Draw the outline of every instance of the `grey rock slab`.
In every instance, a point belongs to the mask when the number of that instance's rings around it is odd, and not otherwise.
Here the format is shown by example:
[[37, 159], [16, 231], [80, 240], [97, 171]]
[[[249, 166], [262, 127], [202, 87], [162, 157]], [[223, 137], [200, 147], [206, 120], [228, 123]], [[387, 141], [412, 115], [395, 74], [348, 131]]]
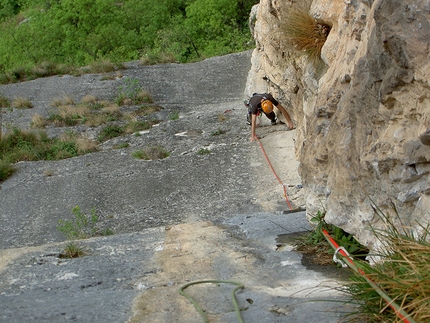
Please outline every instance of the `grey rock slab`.
[[[0, 92], [11, 99], [17, 96], [28, 97], [35, 105], [34, 109], [6, 111], [3, 115], [3, 130], [6, 124], [27, 129], [34, 113], [48, 115], [52, 100], [66, 94], [78, 100], [88, 94], [110, 100], [114, 99], [127, 77], [139, 80], [139, 84], [153, 95], [155, 102], [165, 108], [155, 115], [162, 122], [143, 133], [118, 137], [99, 144], [100, 152], [59, 161], [20, 162], [16, 164], [16, 173], [0, 185], [0, 322], [16, 323], [25, 322], [202, 322], [194, 308], [177, 293], [178, 288], [185, 283], [204, 278], [235, 279], [245, 283], [245, 289], [237, 295], [241, 306], [248, 308], [242, 314], [246, 322], [337, 322], [340, 313], [334, 301], [340, 297], [331, 287], [336, 286], [337, 274], [331, 270], [319, 271], [303, 266], [301, 255], [293, 251], [289, 244], [278, 250], [276, 240], [279, 235], [304, 231], [310, 228], [304, 212], [283, 214], [287, 207], [281, 190], [272, 188], [278, 184], [270, 172], [257, 144], [249, 142], [249, 128], [246, 124], [242, 96], [250, 63], [251, 51], [214, 58], [191, 64], [169, 64], [143, 67], [136, 62], [128, 63], [123, 78], [103, 81], [101, 75], [54, 77], [0, 87]], [[57, 230], [58, 219], [73, 219], [72, 209], [75, 205], [88, 214], [93, 207], [99, 217], [97, 228], [114, 230], [115, 236], [93, 238], [79, 241], [89, 251], [86, 256], [74, 259], [61, 258], [65, 236]], [[201, 291], [203, 305], [221, 322], [235, 322], [235, 316], [222, 293], [218, 296], [208, 288]], [[138, 160], [132, 156], [133, 152], [149, 145], [162, 146], [171, 153], [168, 158], [150, 161]], [[286, 129], [281, 126], [267, 126], [263, 123], [257, 131], [268, 141], [291, 140], [293, 133], [283, 136]], [[77, 131], [95, 137], [100, 129], [72, 128], [46, 130], [55, 137], [62, 131]], [[281, 173], [285, 185], [298, 186], [297, 177], [291, 178], [285, 173]], [[290, 155], [283, 155], [274, 165], [278, 168], [289, 163]], [[288, 145], [268, 145], [268, 154], [275, 158], [277, 149]], [[113, 149], [118, 143], [127, 143], [129, 148]], [[178, 112], [178, 120], [169, 120], [171, 112]]]
[[79, 243], [89, 252], [86, 256], [74, 259], [60, 258], [60, 251], [65, 246], [61, 244], [44, 246], [40, 251], [24, 253], [19, 257], [9, 262], [8, 266], [0, 273], [0, 322], [63, 322], [67, 321], [86, 322], [125, 322], [131, 314], [131, 305], [134, 298], [144, 287], [139, 284], [139, 280], [146, 276], [157, 274], [157, 268], [152, 261], [153, 256], [157, 249], [162, 245], [164, 230], [160, 229], [149, 229], [143, 232], [85, 240]]
[[[253, 174], [247, 166], [250, 152], [247, 136], [249, 131], [245, 126], [245, 109], [241, 100], [243, 88], [250, 63], [250, 51], [210, 59], [194, 64], [169, 64], [153, 66], [142, 66], [132, 62], [124, 72], [123, 80], [101, 81], [101, 75], [53, 77], [0, 87], [1, 93], [11, 98], [20, 95], [40, 103], [31, 109], [6, 113], [7, 124], [27, 129], [30, 123], [31, 115], [47, 113], [47, 106], [50, 101], [65, 94], [80, 98], [88, 94], [101, 98], [113, 99], [127, 78], [139, 80], [140, 86], [149, 90], [157, 104], [162, 104], [166, 111], [160, 112], [161, 123], [140, 136], [132, 135], [112, 139], [100, 145], [101, 152], [59, 161], [20, 162], [16, 165], [17, 173], [1, 185], [0, 198], [2, 225], [0, 229], [0, 248], [22, 247], [63, 240], [64, 236], [56, 230], [59, 219], [73, 219], [72, 208], [78, 205], [84, 213], [89, 213], [91, 208], [95, 208], [99, 217], [99, 229], [112, 229], [117, 233], [134, 232], [144, 228], [175, 224], [190, 218], [212, 219], [228, 217], [232, 213], [252, 207]], [[170, 157], [162, 160], [148, 161], [138, 160], [131, 156], [133, 152], [148, 146], [161, 146], [170, 152]], [[129, 143], [128, 149], [112, 149], [116, 143]], [[176, 110], [179, 115], [179, 120], [170, 120], [167, 114]], [[60, 131], [82, 131], [82, 129], [70, 127]], [[211, 151], [202, 155], [201, 151]]]

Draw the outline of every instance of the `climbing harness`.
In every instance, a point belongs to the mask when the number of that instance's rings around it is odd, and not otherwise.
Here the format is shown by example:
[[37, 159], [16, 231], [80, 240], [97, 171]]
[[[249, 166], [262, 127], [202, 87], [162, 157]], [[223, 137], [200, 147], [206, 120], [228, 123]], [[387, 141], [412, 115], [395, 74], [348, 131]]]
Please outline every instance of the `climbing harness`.
[[202, 280], [198, 281], [192, 282], [186, 284], [179, 288], [179, 294], [185, 297], [192, 303], [203, 319], [205, 323], [209, 323], [209, 320], [205, 312], [194, 298], [188, 294], [183, 291], [190, 286], [200, 284], [205, 284], [209, 283], [218, 284], [232, 284], [237, 286], [231, 293], [232, 300], [235, 310], [237, 319], [239, 323], [243, 323], [244, 322], [241, 316], [240, 309], [237, 302], [235, 295], [236, 291], [244, 288], [244, 285], [238, 282], [226, 280]]

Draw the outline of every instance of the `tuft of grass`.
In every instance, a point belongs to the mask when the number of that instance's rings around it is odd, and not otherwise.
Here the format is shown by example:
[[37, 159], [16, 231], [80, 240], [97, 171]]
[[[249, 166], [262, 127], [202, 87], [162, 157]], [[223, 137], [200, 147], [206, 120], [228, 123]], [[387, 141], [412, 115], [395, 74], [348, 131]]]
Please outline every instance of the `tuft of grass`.
[[317, 21], [310, 15], [307, 6], [299, 6], [297, 5], [290, 8], [282, 28], [286, 39], [293, 45], [296, 50], [306, 55], [310, 61], [315, 62], [319, 61], [321, 57], [321, 51], [331, 29], [329, 25]]
[[[421, 226], [421, 231], [419, 235], [402, 224], [396, 210], [394, 217], [389, 217], [374, 206], [376, 213], [382, 220], [385, 230], [372, 230], [381, 244], [379, 251], [371, 256], [381, 260], [372, 265], [365, 262], [360, 262], [361, 267], [367, 276], [393, 300], [405, 312], [418, 323], [429, 322], [430, 314], [430, 225]], [[351, 322], [359, 317], [361, 322], [404, 322], [387, 303], [368, 283], [361, 275], [356, 274], [351, 277], [351, 281], [345, 285], [345, 290], [359, 306], [357, 313], [351, 313]], [[394, 223], [393, 218], [398, 218], [397, 224]]]
[[62, 99], [51, 102], [51, 105], [58, 107], [58, 113], [51, 113], [45, 122], [45, 124], [52, 124], [58, 127], [79, 125], [80, 124], [84, 124], [91, 127], [96, 126], [113, 121], [117, 121], [122, 118], [122, 114], [118, 106], [112, 103], [105, 101], [98, 101], [94, 96], [85, 96], [79, 104], [75, 104], [73, 98], [66, 97]]
[[42, 62], [33, 68], [27, 76], [27, 78], [31, 78], [46, 77], [58, 74], [58, 65], [54, 63], [44, 61], [46, 62]]
[[71, 105], [75, 105], [75, 100], [72, 96], [68, 95], [65, 95], [61, 98], [57, 98], [53, 100], [50, 104], [51, 106], [56, 107]]
[[161, 107], [157, 105], [152, 105], [146, 104], [141, 106], [136, 110], [131, 115], [135, 117], [142, 116], [146, 116], [151, 114], [162, 110], [162, 107]]
[[15, 171], [15, 170], [10, 163], [3, 159], [0, 159], [0, 183], [4, 181], [11, 176]]
[[44, 128], [47, 123], [45, 119], [41, 115], [36, 113], [32, 118], [31, 125], [32, 128]]
[[152, 126], [159, 123], [159, 120], [151, 120], [147, 121], [132, 121], [128, 123], [123, 126], [124, 132], [128, 134], [150, 129]]
[[60, 254], [60, 258], [78, 258], [86, 255], [87, 253], [86, 248], [76, 241], [73, 240], [66, 243], [64, 249], [63, 253]]
[[91, 95], [86, 95], [81, 99], [81, 103], [85, 105], [95, 105], [97, 102], [97, 98], [95, 96]]
[[109, 61], [103, 60], [101, 61], [95, 61], [90, 64], [88, 72], [93, 73], [101, 74], [102, 73], [107, 73], [115, 71], [120, 69], [124, 69], [124, 66], [121, 64], [115, 64]]
[[227, 120], [228, 120], [227, 116], [223, 114], [219, 114], [218, 116], [218, 120], [219, 122], [223, 122]]
[[120, 143], [113, 146], [113, 149], [119, 149], [128, 148], [130, 146], [129, 143], [125, 142], [121, 143]]
[[172, 111], [169, 115], [169, 119], [173, 121], [174, 120], [178, 120], [179, 118], [179, 112], [176, 110]]
[[216, 136], [224, 134], [228, 131], [225, 130], [219, 129], [217, 130], [212, 132], [211, 135], [212, 136]]
[[69, 74], [73, 75], [77, 74], [77, 69], [71, 66], [63, 64], [58, 64], [50, 62], [45, 61], [38, 64], [31, 68], [24, 67], [20, 67], [10, 71], [11, 72], [0, 74], [0, 84], [6, 84], [27, 81], [42, 77], [47, 77], [55, 75], [60, 75]]
[[33, 108], [33, 104], [28, 99], [21, 97], [17, 97], [19, 98], [14, 99], [12, 103], [12, 106], [18, 109], [28, 109]]
[[0, 95], [0, 108], [9, 108], [10, 106], [10, 102], [8, 98], [4, 96]]
[[109, 125], [105, 127], [101, 130], [101, 131], [97, 138], [98, 141], [103, 142], [108, 140], [122, 135], [125, 134], [123, 127], [116, 125]]
[[155, 160], [162, 159], [166, 158], [170, 156], [169, 152], [163, 148], [158, 146], [150, 146], [148, 147], [143, 148], [145, 149], [138, 150], [133, 152], [132, 155], [134, 158], [146, 160]]
[[198, 150], [197, 154], [200, 155], [204, 155], [212, 153], [210, 152], [212, 151], [206, 148], [200, 148], [202, 149]]
[[80, 137], [75, 139], [76, 141], [77, 150], [78, 154], [85, 154], [97, 151], [98, 150], [98, 146], [96, 142], [87, 138]]
[[147, 54], [140, 59], [140, 64], [145, 66], [148, 65], [160, 64], [173, 63], [177, 63], [178, 61], [175, 56], [174, 54], [161, 52], [163, 53], [154, 54], [156, 53], [151, 53]]
[[129, 133], [127, 134], [134, 133], [140, 131], [147, 130], [151, 128], [151, 124], [149, 122], [145, 121], [133, 121], [131, 122], [130, 122], [123, 127], [125, 133]]
[[48, 138], [47, 134], [43, 131], [37, 132], [31, 132], [25, 131], [15, 128], [12, 132], [7, 134], [0, 139], [0, 160], [2, 161], [1, 168], [2, 168], [0, 181], [3, 181], [13, 174], [13, 168], [12, 164], [19, 161], [56, 160], [74, 157], [84, 153], [97, 150], [97, 146], [95, 144], [92, 146], [87, 143], [84, 149], [80, 141], [86, 141], [78, 136], [69, 135], [62, 138]]
[[115, 101], [118, 106], [139, 104], [146, 103], [153, 103], [153, 100], [150, 94], [139, 86], [139, 80], [127, 77], [124, 81], [124, 85], [119, 88], [119, 92], [117, 97]]
[[90, 238], [99, 235], [105, 236], [114, 234], [113, 230], [109, 229], [105, 229], [101, 231], [96, 228], [98, 220], [95, 208], [92, 208], [89, 214], [84, 214], [79, 206], [76, 206], [71, 210], [75, 217], [71, 220], [67, 220], [59, 219], [57, 229], [65, 235], [68, 240], [65, 245], [64, 252], [61, 256], [65, 258], [76, 258], [87, 254], [86, 250], [77, 240]]

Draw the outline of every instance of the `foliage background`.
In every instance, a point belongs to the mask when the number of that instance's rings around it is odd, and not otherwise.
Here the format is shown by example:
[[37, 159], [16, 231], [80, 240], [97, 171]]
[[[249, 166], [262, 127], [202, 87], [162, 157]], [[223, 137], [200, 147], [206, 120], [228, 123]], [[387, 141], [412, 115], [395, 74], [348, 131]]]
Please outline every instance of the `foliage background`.
[[249, 30], [248, 19], [251, 8], [259, 0], [68, 0], [0, 0], [0, 73], [5, 73], [17, 68], [28, 68], [44, 62], [77, 66], [84, 66], [96, 61], [106, 60], [115, 63], [139, 59], [153, 55], [167, 54], [172, 55], [180, 62], [189, 62], [212, 56], [242, 51], [254, 47]]

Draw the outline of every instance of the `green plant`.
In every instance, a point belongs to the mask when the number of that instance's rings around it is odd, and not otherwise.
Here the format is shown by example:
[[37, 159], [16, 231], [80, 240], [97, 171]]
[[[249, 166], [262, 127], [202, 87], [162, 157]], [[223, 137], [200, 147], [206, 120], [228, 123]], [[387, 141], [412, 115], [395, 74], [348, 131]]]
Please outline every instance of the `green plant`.
[[[421, 234], [418, 234], [403, 224], [394, 206], [394, 216], [389, 216], [374, 206], [375, 213], [379, 216], [383, 224], [384, 230], [371, 229], [380, 243], [378, 251], [370, 256], [380, 260], [372, 265], [363, 261], [358, 261], [360, 267], [368, 278], [408, 315], [418, 323], [428, 322], [430, 315], [430, 238], [430, 225], [420, 227]], [[359, 307], [357, 313], [350, 313], [351, 321], [359, 317], [360, 322], [404, 322], [390, 306], [361, 275], [356, 273], [351, 277], [351, 281], [345, 285], [345, 290]]]
[[129, 143], [125, 142], [122, 143], [121, 143], [114, 145], [114, 147], [112, 148], [117, 149], [127, 148], [129, 147]]
[[[68, 74], [92, 72], [92, 62], [127, 62], [148, 56], [153, 63], [161, 63], [173, 61], [189, 62], [212, 56], [242, 51], [253, 47], [248, 22], [249, 13], [256, 0], [223, 0], [169, 1], [167, 6], [164, 1], [149, 0], [145, 1], [118, 2], [113, 5], [109, 0], [98, 3], [85, 0], [67, 1], [27, 1], [8, 0], [2, 2], [0, 13], [0, 81], [14, 82], [50, 75], [57, 72], [64, 73], [69, 65], [74, 67]], [[103, 63], [101, 68], [97, 67], [96, 71], [110, 69], [110, 64]], [[140, 26], [139, 22], [144, 22], [144, 28]], [[81, 66], [91, 66], [86, 69]]]
[[121, 126], [115, 125], [109, 125], [105, 127], [101, 130], [101, 131], [97, 138], [99, 140], [97, 141], [103, 142], [112, 138], [120, 136], [124, 134], [125, 133], [123, 128]]
[[202, 148], [198, 150], [197, 154], [201, 155], [210, 154], [211, 152], [212, 151], [206, 148]]
[[104, 230], [100, 233], [103, 236], [110, 236], [115, 234], [113, 230], [108, 228]]
[[142, 150], [137, 150], [136, 152], [135, 150], [132, 154], [133, 157], [139, 159], [143, 159], [147, 160], [148, 159], [146, 153]]
[[326, 40], [331, 29], [329, 25], [316, 21], [309, 13], [308, 6], [304, 5], [295, 5], [289, 9], [283, 28], [285, 37], [294, 47], [298, 51], [305, 54], [312, 62], [319, 61], [321, 56], [321, 50]]
[[226, 133], [227, 131], [220, 129], [217, 130], [212, 132], [211, 135], [212, 136], [216, 136], [221, 135]]
[[0, 183], [4, 181], [12, 175], [15, 171], [15, 170], [11, 164], [7, 161], [3, 159], [0, 159]]
[[90, 214], [84, 214], [81, 210], [79, 206], [76, 206], [71, 210], [74, 215], [74, 220], [65, 220], [59, 219], [57, 229], [64, 234], [67, 238], [69, 240], [83, 239], [94, 236], [97, 232], [96, 226], [98, 219], [98, 217], [94, 208], [91, 209]]
[[139, 116], [145, 116], [159, 111], [163, 108], [157, 105], [149, 105], [145, 104], [147, 105], [143, 105], [131, 114], [136, 117]]
[[148, 146], [150, 147], [146, 147], [143, 149], [132, 152], [132, 156], [138, 159], [150, 160], [154, 160], [167, 158], [170, 154], [168, 151], [161, 147], [157, 146]]
[[310, 233], [299, 240], [295, 248], [302, 253], [311, 255], [318, 264], [327, 264], [332, 263], [332, 259], [330, 255], [333, 255], [334, 251], [327, 241], [323, 233], [323, 229], [329, 233], [338, 244], [342, 246], [352, 255], [363, 258], [368, 254], [367, 248], [362, 245], [350, 234], [332, 224], [328, 224], [325, 220], [325, 211], [318, 211], [317, 214], [312, 217], [310, 221], [314, 225], [314, 229]]
[[64, 252], [60, 254], [60, 258], [77, 258], [83, 256], [87, 254], [86, 248], [82, 246], [82, 245], [75, 241], [70, 241], [66, 243], [64, 248]]
[[88, 153], [97, 150], [97, 145], [89, 145], [89, 141], [77, 136], [66, 136], [60, 139], [56, 138], [48, 138], [47, 134], [43, 131], [35, 132], [28, 132], [15, 128], [11, 132], [1, 137], [0, 144], [0, 159], [2, 160], [1, 169], [1, 177], [0, 181], [3, 181], [13, 174], [13, 168], [10, 164], [20, 161], [53, 160], [57, 160], [77, 156], [84, 153]]
[[144, 121], [133, 121], [135, 122], [130, 122], [125, 125], [124, 126], [123, 128], [125, 133], [133, 133], [141, 131], [150, 129], [152, 125], [150, 122]]
[[176, 110], [172, 111], [169, 115], [169, 119], [173, 121], [174, 120], [178, 120], [179, 118], [179, 112]]
[[119, 88], [119, 93], [115, 101], [117, 105], [121, 106], [122, 105], [129, 104], [152, 103], [153, 101], [151, 95], [147, 92], [141, 89], [139, 85], [139, 79], [134, 79], [127, 77], [124, 81], [124, 85]]
[[123, 69], [125, 67], [121, 64], [114, 64], [111, 62], [106, 60], [102, 60], [100, 61], [95, 61], [91, 62], [90, 67], [89, 69], [91, 73], [107, 73], [115, 71], [119, 69]]
[[0, 95], [0, 108], [8, 108], [10, 107], [10, 103], [8, 98], [4, 96]]

